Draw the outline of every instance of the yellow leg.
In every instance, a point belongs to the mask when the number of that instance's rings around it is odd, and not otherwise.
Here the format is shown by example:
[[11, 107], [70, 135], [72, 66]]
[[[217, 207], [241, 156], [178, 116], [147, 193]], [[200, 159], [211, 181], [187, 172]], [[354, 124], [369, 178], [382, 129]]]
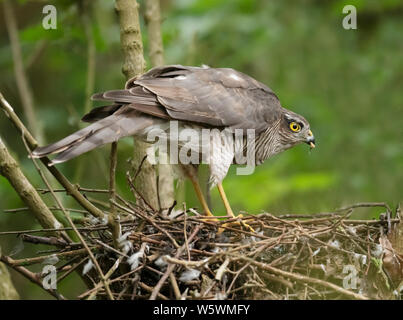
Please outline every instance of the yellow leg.
[[190, 179], [192, 183], [195, 190], [197, 196], [202, 206], [204, 211], [207, 216], [214, 216], [211, 212], [203, 195], [198, 181], [195, 177], [190, 176]]
[[[219, 193], [225, 207], [227, 214], [228, 215], [232, 216], [234, 218], [236, 217], [232, 210], [228, 200], [225, 193], [224, 189], [221, 183], [220, 182], [217, 186]], [[254, 233], [254, 229], [247, 224], [245, 223], [241, 220], [240, 222], [236, 222], [234, 223], [239, 223], [250, 231]], [[223, 232], [222, 227], [220, 231], [219, 229], [219, 233]], [[238, 217], [242, 218], [242, 215], [238, 215]], [[228, 224], [224, 224], [224, 226], [226, 225]]]
[[220, 182], [217, 186], [220, 196], [223, 201], [227, 214], [233, 216], [231, 217], [235, 217], [235, 216], [231, 208], [228, 200], [226, 196], [225, 192], [221, 183]]

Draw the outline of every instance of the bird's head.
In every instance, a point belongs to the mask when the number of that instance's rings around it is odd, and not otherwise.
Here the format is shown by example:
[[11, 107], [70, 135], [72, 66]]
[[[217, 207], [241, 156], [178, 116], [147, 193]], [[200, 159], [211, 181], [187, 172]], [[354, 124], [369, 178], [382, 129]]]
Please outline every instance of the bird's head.
[[309, 144], [312, 150], [315, 146], [315, 139], [308, 122], [304, 117], [288, 110], [285, 111], [280, 121], [279, 134], [281, 145], [284, 146], [284, 150], [292, 147], [298, 144], [303, 142]]

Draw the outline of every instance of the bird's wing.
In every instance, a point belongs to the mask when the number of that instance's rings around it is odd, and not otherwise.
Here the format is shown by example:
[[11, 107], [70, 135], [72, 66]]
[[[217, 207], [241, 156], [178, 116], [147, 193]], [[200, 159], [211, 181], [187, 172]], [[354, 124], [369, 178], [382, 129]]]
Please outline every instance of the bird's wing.
[[243, 73], [227, 68], [208, 68], [188, 67], [177, 65], [173, 65], [154, 68], [140, 77], [133, 78], [127, 82], [125, 90], [113, 90], [92, 96], [94, 100], [103, 100], [112, 101], [116, 103], [129, 104], [135, 109], [158, 117], [194, 122], [215, 127], [252, 128], [260, 132], [278, 116], [281, 107], [277, 97], [270, 88]]

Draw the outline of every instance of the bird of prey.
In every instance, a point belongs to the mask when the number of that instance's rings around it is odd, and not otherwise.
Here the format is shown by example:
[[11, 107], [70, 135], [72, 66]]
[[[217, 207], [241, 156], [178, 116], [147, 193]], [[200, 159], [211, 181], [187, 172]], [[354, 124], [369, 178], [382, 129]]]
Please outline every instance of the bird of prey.
[[[186, 128], [227, 130], [231, 134], [236, 130], [253, 130], [255, 135], [254, 140], [253, 156], [256, 164], [260, 164], [270, 157], [303, 142], [315, 148], [315, 140], [308, 122], [304, 117], [282, 107], [277, 96], [270, 88], [245, 74], [230, 68], [211, 68], [206, 66], [198, 67], [175, 65], [169, 65], [154, 68], [142, 75], [128, 80], [124, 90], [111, 90], [93, 95], [92, 100], [112, 102], [111, 104], [93, 109], [81, 119], [92, 124], [53, 144], [35, 149], [32, 156], [37, 158], [53, 154], [58, 154], [50, 164], [61, 163], [102, 145], [116, 141], [125, 136], [134, 136], [144, 140], [152, 128], [167, 128], [170, 121], [178, 121], [180, 131]], [[217, 186], [228, 215], [235, 217], [222, 186], [222, 182], [237, 154], [245, 152], [245, 146], [231, 147], [227, 145], [225, 139], [212, 137], [211, 148], [207, 161], [209, 165], [212, 184]], [[197, 177], [197, 164], [179, 164], [183, 171], [190, 179], [206, 215], [213, 216], [203, 196]]]

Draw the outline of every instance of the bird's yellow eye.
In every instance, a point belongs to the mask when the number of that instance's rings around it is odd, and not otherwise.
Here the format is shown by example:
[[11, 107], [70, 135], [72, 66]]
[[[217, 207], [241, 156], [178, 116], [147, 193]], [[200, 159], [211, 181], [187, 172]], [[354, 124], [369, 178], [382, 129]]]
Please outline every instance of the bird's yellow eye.
[[295, 122], [291, 122], [289, 126], [292, 131], [295, 132], [299, 132], [301, 130], [301, 126], [297, 123]]

